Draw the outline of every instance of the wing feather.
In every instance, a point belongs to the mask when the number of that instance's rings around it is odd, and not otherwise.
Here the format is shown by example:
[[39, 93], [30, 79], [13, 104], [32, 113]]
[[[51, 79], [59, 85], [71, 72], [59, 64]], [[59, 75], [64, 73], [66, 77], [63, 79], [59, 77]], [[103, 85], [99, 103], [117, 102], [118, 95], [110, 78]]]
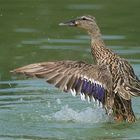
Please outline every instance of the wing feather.
[[[112, 78], [109, 70], [107, 66], [103, 65], [100, 66], [96, 65], [88, 64], [84, 62], [80, 61], [58, 61], [56, 62], [47, 62], [32, 64], [13, 70], [12, 72], [23, 74], [33, 77], [44, 78], [48, 83], [52, 84], [66, 92], [71, 91], [73, 92], [73, 95], [81, 93], [84, 98], [88, 97], [89, 101], [92, 98], [94, 98], [103, 104], [107, 108], [112, 108], [114, 97], [112, 93]], [[107, 100], [109, 99], [110, 101]]]

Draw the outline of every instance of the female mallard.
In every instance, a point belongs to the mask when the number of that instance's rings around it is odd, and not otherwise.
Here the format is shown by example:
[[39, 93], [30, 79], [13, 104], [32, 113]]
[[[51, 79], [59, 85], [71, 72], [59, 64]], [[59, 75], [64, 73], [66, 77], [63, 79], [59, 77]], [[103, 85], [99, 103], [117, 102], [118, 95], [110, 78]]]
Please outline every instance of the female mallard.
[[68, 60], [52, 62], [46, 62], [31, 64], [11, 71], [20, 74], [24, 74], [28, 76], [41, 78], [45, 78], [47, 82], [52, 84], [66, 92], [70, 91], [74, 96], [80, 94], [82, 100], [88, 99], [88, 101], [94, 100], [104, 107], [107, 113], [107, 114], [113, 116], [114, 120], [121, 121], [134, 122], [136, 119], [132, 109], [131, 102], [131, 96], [140, 96], [140, 82], [138, 78], [135, 74], [132, 67], [130, 65], [125, 59], [121, 58], [109, 49], [105, 47], [104, 41], [101, 36], [100, 30], [95, 21], [95, 18], [91, 16], [82, 16], [72, 20], [68, 21], [64, 23], [60, 23], [60, 25], [75, 27], [79, 27], [85, 29], [91, 37], [91, 52], [96, 62], [96, 65], [90, 64], [80, 61], [70, 61]]

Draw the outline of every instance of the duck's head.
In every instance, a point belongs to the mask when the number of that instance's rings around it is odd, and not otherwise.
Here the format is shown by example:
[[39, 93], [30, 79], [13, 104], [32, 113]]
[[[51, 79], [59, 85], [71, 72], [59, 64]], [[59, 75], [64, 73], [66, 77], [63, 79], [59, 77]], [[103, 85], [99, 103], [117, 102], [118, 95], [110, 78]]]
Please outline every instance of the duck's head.
[[84, 29], [90, 33], [95, 33], [99, 32], [99, 29], [96, 23], [95, 18], [95, 17], [89, 15], [85, 16], [78, 17], [74, 19], [58, 24], [61, 26], [64, 26], [77, 27]]

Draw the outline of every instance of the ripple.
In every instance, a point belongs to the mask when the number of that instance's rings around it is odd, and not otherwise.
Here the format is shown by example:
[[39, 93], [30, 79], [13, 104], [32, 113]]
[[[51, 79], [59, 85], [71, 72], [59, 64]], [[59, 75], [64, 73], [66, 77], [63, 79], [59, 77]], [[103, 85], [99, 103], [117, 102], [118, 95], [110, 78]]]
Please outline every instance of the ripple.
[[[133, 67], [136, 74], [139, 78], [140, 80], [140, 68], [139, 70], [140, 66], [140, 61], [138, 64], [134, 64]], [[130, 60], [130, 62], [131, 62], [131, 61]]]
[[92, 4], [70, 4], [72, 5], [68, 5], [67, 8], [73, 10], [91, 10], [96, 9], [97, 10], [102, 8], [103, 6], [102, 5]]
[[[46, 80], [40, 79], [42, 80], [36, 79], [34, 80], [21, 80], [5, 81], [0, 81], [0, 85], [5, 85], [6, 87], [6, 88], [2, 88], [0, 89], [0, 93], [13, 93], [22, 92], [37, 91], [35, 92], [40, 91], [44, 91], [48, 89], [49, 90], [53, 90], [54, 88], [54, 86], [49, 84], [44, 81]], [[8, 85], [9, 88], [7, 88], [7, 85]]]
[[[134, 63], [138, 63], [140, 67], [140, 59], [128, 59], [129, 61]], [[139, 71], [139, 68], [138, 69]]]
[[[104, 35], [102, 36], [104, 40], [120, 40], [125, 39], [127, 38], [123, 35]], [[76, 36], [77, 38], [82, 39], [89, 39], [89, 36], [87, 35], [81, 35], [79, 36], [80, 35]]]
[[87, 41], [79, 39], [57, 39], [53, 38], [55, 39], [51, 38], [53, 39], [41, 39], [39, 40], [43, 43], [45, 42], [52, 43], [87, 43]]
[[123, 49], [125, 50], [118, 50], [120, 49], [116, 50], [116, 53], [129, 55], [132, 54], [140, 54], [140, 50], [138, 48], [134, 50], [130, 49], [130, 50]]
[[80, 46], [60, 46], [56, 45], [58, 46], [52, 46], [44, 45], [39, 47], [42, 49], [46, 49], [57, 50], [70, 50], [81, 51], [85, 51], [85, 48], [84, 48]]
[[[76, 39], [72, 39], [68, 38], [69, 39], [64, 39], [50, 38], [52, 39], [48, 38], [42, 38], [35, 40], [25, 40], [21, 42], [21, 44], [28, 45], [40, 45], [45, 43], [46, 45], [46, 43], [53, 44], [53, 43], [56, 44], [54, 43], [61, 44], [67, 44], [65, 43], [69, 44], [67, 43], [72, 44], [87, 44], [87, 43], [89, 40], [90, 39], [89, 36], [85, 35], [79, 35], [81, 36], [76, 36], [75, 35]], [[125, 36], [121, 35], [103, 35], [103, 39], [106, 40], [121, 40], [126, 38]]]
[[42, 42], [39, 40], [24, 40], [26, 41], [22, 41], [21, 44], [28, 45], [40, 45]]
[[36, 29], [30, 28], [17, 28], [13, 30], [16, 32], [27, 33], [29, 33], [40, 32]]

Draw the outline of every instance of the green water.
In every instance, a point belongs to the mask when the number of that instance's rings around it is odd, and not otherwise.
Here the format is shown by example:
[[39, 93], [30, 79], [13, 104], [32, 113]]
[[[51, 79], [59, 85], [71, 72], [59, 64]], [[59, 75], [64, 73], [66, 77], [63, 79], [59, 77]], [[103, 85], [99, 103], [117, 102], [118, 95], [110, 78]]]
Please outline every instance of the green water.
[[57, 25], [61, 22], [71, 18], [86, 14], [90, 14], [95, 16], [101, 29], [103, 36], [108, 47], [112, 49], [117, 53], [128, 60], [132, 65], [139, 78], [140, 78], [140, 15], [140, 0], [113, 0], [92, 0], [66, 0], [68, 1], [60, 0], [0, 0], [0, 140], [43, 140], [50, 139], [54, 140], [58, 139], [81, 140], [100, 140], [104, 139], [108, 140], [117, 139], [117, 140], [140, 139], [140, 97], [133, 99], [133, 107], [138, 120], [135, 124], [122, 124], [109, 123], [107, 117], [102, 109], [97, 107], [94, 103], [89, 104], [80, 100], [80, 97], [73, 97], [69, 94], [64, 93], [43, 81], [35, 79], [26, 79], [22, 77], [14, 76], [9, 73], [10, 70], [27, 64], [44, 61], [68, 59], [77, 60], [86, 60], [88, 63], [93, 61], [90, 54], [89, 39], [85, 32], [77, 29], [60, 27]]

